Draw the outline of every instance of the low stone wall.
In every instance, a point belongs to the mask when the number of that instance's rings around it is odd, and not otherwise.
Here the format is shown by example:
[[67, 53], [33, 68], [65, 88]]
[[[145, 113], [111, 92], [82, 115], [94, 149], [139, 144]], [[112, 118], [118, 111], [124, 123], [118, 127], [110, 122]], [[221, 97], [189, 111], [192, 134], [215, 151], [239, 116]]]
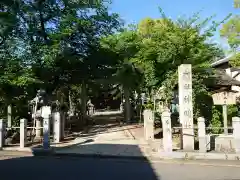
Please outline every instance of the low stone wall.
[[225, 152], [223, 153], [235, 152], [235, 143], [233, 135], [228, 135], [220, 134], [219, 136], [215, 137], [215, 151], [218, 152]]

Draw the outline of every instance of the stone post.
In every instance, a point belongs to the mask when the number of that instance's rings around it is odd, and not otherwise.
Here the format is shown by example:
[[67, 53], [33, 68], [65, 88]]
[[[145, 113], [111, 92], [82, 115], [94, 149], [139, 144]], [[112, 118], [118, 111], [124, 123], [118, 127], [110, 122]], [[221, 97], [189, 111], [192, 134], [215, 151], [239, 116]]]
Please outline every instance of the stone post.
[[121, 102], [120, 107], [120, 112], [124, 113], [122, 112], [124, 112], [124, 106], [123, 102]]
[[143, 113], [144, 115], [144, 136], [146, 140], [150, 140], [154, 139], [154, 112], [152, 110], [148, 109], [146, 109], [146, 111], [145, 109]]
[[236, 153], [239, 153], [240, 151], [240, 132], [239, 134], [240, 130], [240, 118], [238, 117], [233, 117], [232, 120], [233, 134], [235, 145], [235, 149]]
[[0, 151], [2, 149], [5, 144], [5, 124], [3, 119], [0, 119]]
[[182, 124], [182, 128], [183, 150], [188, 151], [193, 151], [194, 149], [194, 138], [193, 119], [193, 114], [192, 85], [192, 68], [191, 64], [183, 64], [179, 66], [178, 71], [178, 76], [179, 102], [179, 115], [180, 123]]
[[51, 107], [47, 106], [43, 106], [42, 109], [43, 125], [43, 147], [46, 151], [47, 150], [50, 148], [50, 121]]
[[21, 119], [20, 122], [20, 148], [24, 148], [26, 146], [27, 142], [27, 119]]
[[206, 138], [206, 134], [205, 119], [203, 117], [199, 117], [198, 120], [198, 131], [199, 147], [199, 152], [203, 152], [203, 153], [207, 152], [207, 147]]
[[92, 104], [91, 103], [88, 107], [89, 116], [92, 116], [94, 113], [94, 105]]
[[61, 116], [60, 112], [54, 112], [52, 118], [53, 116], [53, 133], [54, 141], [55, 143], [59, 143], [61, 139], [61, 128], [62, 130], [61, 125]]
[[223, 115], [224, 129], [224, 134], [227, 135], [228, 135], [228, 125], [227, 120], [228, 122], [227, 118], [228, 119], [227, 104], [223, 104], [222, 108], [223, 110]]
[[169, 109], [164, 109], [161, 116], [163, 132], [163, 147], [165, 152], [167, 153], [171, 153], [172, 151], [172, 134], [171, 119], [171, 115]]
[[42, 135], [42, 130], [43, 132], [42, 127], [42, 123], [43, 121], [42, 117], [36, 117], [36, 138], [39, 139], [40, 139]]
[[7, 121], [8, 119], [7, 124], [8, 122], [7, 126], [10, 128], [12, 125], [12, 106], [10, 105], [8, 105], [7, 110], [7, 114], [8, 112], [7, 117]]
[[66, 116], [65, 112], [61, 112], [61, 140], [63, 140], [65, 135], [65, 121], [66, 119], [65, 114]]

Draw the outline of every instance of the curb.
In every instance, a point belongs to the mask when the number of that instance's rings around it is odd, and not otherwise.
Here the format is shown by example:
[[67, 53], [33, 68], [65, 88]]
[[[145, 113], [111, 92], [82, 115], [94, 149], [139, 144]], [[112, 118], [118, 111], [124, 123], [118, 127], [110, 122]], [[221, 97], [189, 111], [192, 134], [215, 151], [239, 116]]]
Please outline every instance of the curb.
[[[229, 167], [240, 168], [240, 164], [229, 163], [225, 164], [223, 163], [222, 165], [222, 160], [218, 160], [213, 162], [214, 163], [207, 161], [209, 162], [205, 161], [206, 162], [199, 160], [192, 160], [176, 159], [164, 159], [162, 160], [155, 160], [151, 161], [154, 163], [155, 162], [160, 162], [166, 164], [173, 164], [171, 163], [182, 165], [196, 165], [200, 166], [217, 167]], [[228, 162], [226, 161], [224, 160], [224, 162]], [[236, 161], [231, 161], [234, 162]]]
[[235, 161], [239, 161], [240, 159], [240, 154], [229, 154], [211, 153], [203, 153], [185, 152], [174, 152], [170, 153], [160, 152], [161, 154], [161, 158], [166, 159], [170, 159], [175, 160], [173, 159], [192, 160], [222, 160], [229, 161], [227, 160]]
[[2, 151], [0, 151], [0, 157], [9, 156], [17, 157], [22, 156], [33, 156], [32, 152], [26, 151], [12, 151], [6, 150], [8, 151], [4, 150]]

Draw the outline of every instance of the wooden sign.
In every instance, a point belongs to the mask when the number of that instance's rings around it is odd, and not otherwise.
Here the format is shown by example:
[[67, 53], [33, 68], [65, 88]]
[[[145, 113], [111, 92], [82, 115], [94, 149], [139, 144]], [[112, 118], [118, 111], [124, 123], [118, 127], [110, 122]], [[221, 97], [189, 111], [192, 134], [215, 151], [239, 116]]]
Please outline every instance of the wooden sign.
[[219, 92], [221, 93], [216, 93], [212, 95], [213, 101], [215, 106], [216, 105], [227, 105], [236, 104], [236, 93], [230, 92]]

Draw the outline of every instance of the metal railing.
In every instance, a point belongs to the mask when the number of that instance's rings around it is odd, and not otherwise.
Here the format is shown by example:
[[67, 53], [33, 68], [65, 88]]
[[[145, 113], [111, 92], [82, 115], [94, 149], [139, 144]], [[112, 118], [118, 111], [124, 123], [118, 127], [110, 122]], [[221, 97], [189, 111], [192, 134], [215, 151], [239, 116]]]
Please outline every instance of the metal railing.
[[[8, 130], [15, 129], [20, 129], [20, 126], [15, 126], [17, 127], [7, 127], [4, 129]], [[43, 127], [25, 127], [28, 129], [34, 129], [38, 130], [39, 129], [43, 129]]]
[[224, 129], [227, 129], [228, 133], [228, 134], [232, 134], [233, 132], [233, 127], [223, 128], [225, 127], [206, 127], [205, 130], [206, 130], [206, 134], [217, 135], [223, 134], [224, 133]]

